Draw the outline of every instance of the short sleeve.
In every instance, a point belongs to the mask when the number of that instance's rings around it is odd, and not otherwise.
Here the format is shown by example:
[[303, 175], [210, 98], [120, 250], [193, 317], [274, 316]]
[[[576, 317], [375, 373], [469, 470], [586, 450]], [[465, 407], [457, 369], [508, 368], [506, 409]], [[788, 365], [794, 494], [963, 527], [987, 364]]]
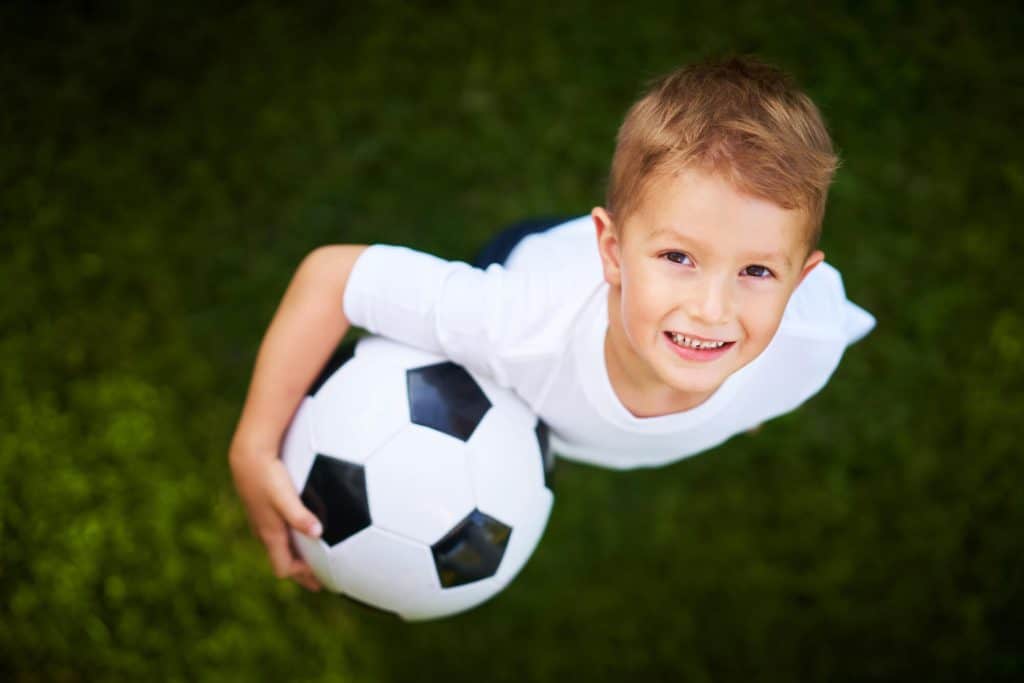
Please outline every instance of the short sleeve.
[[867, 335], [876, 323], [872, 315], [847, 299], [839, 271], [823, 262], [807, 276], [791, 297], [776, 335], [762, 354], [743, 370], [749, 377], [745, 399], [749, 404], [748, 412], [758, 422], [789, 412], [823, 389], [837, 368], [847, 347]]
[[847, 299], [841, 275], [832, 265], [823, 262], [810, 273], [794, 292], [787, 306], [780, 328], [785, 333], [817, 338], [840, 339], [847, 345], [853, 344], [868, 334], [876, 324], [875, 318], [865, 310]]
[[573, 297], [564, 285], [565, 274], [533, 271], [512, 272], [495, 263], [484, 270], [456, 261], [449, 261], [408, 248], [388, 245], [373, 245], [363, 252], [353, 267], [344, 293], [343, 310], [350, 322], [371, 332], [436, 353], [487, 375], [506, 386], [510, 383], [506, 361], [527, 355], [546, 353], [566, 330], [572, 319]]

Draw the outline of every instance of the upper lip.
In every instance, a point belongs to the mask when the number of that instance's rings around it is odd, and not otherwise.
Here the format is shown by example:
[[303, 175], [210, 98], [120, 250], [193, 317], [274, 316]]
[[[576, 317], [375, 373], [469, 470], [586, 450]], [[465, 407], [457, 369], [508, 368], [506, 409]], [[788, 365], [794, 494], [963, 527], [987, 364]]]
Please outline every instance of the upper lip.
[[674, 334], [678, 334], [692, 340], [704, 342], [724, 342], [729, 343], [729, 340], [718, 338], [703, 337], [703, 336], [693, 334], [686, 332], [682, 332], [674, 330], [668, 330], [669, 333]]

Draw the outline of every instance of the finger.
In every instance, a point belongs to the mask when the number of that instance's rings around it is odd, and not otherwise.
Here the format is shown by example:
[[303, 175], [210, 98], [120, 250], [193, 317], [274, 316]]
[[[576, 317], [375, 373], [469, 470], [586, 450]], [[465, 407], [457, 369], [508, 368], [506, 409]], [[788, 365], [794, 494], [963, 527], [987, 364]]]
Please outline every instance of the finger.
[[319, 538], [323, 530], [319, 519], [309, 510], [304, 506], [283, 466], [279, 464], [280, 468], [278, 475], [270, 478], [270, 496], [275, 507], [284, 518], [288, 525], [306, 535], [315, 538]]
[[319, 592], [320, 588], [315, 584], [301, 577], [293, 577], [294, 581], [307, 590], [311, 592]]
[[285, 578], [291, 575], [295, 563], [300, 561], [295, 556], [289, 541], [287, 531], [282, 523], [279, 531], [264, 533], [261, 537], [267, 550], [274, 573], [279, 578]]
[[315, 575], [309, 568], [297, 570], [295, 574], [291, 578], [304, 587], [314, 592], [319, 592], [323, 587]]
[[296, 534], [289, 534], [290, 545], [292, 554], [294, 558], [290, 572], [290, 576], [304, 586], [313, 590], [319, 590], [322, 586], [311, 567], [305, 560], [299, 550], [295, 542]]
[[313, 580], [307, 580], [296, 578], [296, 582], [304, 588], [314, 593], [321, 592], [322, 589], [320, 585]]
[[299, 557], [294, 557], [288, 568], [286, 576], [295, 581], [304, 587], [312, 591], [318, 591], [323, 587], [320, 583], [309, 564]]

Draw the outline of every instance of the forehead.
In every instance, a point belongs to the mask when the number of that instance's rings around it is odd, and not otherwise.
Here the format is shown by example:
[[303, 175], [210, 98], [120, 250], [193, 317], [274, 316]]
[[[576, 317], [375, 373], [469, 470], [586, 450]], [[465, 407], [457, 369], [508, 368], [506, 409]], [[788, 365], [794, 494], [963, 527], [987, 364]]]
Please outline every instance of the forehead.
[[743, 193], [720, 175], [689, 168], [673, 174], [652, 178], [634, 209], [621, 227], [631, 240], [640, 239], [646, 242], [676, 238], [706, 244], [716, 249], [756, 254], [784, 253], [789, 257], [806, 250], [809, 240], [807, 213], [799, 209], [786, 209], [768, 200]]

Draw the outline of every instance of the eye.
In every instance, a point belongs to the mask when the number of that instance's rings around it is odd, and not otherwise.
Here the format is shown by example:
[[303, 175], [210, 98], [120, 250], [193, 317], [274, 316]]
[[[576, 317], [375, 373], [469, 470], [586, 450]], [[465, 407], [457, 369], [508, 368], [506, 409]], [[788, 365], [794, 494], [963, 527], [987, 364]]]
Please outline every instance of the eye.
[[662, 254], [662, 257], [672, 262], [684, 265], [691, 261], [688, 255], [681, 252], [672, 251]]
[[748, 276], [760, 279], [768, 279], [774, 277], [774, 275], [771, 270], [766, 267], [758, 265], [749, 265], [743, 271], [743, 273]]

